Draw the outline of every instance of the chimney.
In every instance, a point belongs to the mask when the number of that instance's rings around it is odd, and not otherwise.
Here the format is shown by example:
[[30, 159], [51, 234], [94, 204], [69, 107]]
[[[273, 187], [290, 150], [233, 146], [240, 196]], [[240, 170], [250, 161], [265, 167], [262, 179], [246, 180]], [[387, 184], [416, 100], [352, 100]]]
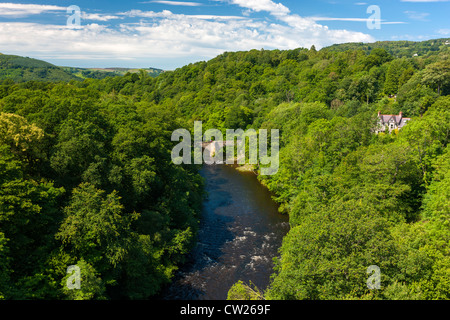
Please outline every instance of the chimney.
[[403, 112], [399, 112], [401, 113], [399, 115], [401, 120], [403, 117]]
[[381, 117], [381, 111], [378, 111], [378, 117]]

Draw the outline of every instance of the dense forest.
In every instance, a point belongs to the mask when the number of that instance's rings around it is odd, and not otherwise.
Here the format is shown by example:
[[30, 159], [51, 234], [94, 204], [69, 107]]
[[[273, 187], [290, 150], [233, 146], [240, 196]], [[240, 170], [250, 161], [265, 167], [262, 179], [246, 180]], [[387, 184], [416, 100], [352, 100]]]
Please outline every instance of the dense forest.
[[[171, 160], [171, 133], [185, 124], [175, 119], [172, 111], [87, 87], [81, 88], [79, 82], [58, 84], [31, 82], [16, 84], [6, 81], [1, 87], [2, 94], [0, 120], [0, 294], [7, 299], [145, 299], [157, 293], [163, 283], [167, 283], [193, 244], [198, 223], [204, 184], [194, 167], [176, 167]], [[72, 265], [80, 266], [83, 284], [80, 290], [68, 290], [66, 269]]]
[[[195, 242], [204, 192], [198, 166], [176, 166], [171, 161], [171, 133], [178, 128], [193, 130], [193, 121], [204, 121], [203, 129], [280, 129], [280, 171], [274, 176], [259, 176], [260, 181], [272, 191], [282, 213], [289, 215], [291, 229], [283, 241], [270, 287], [263, 293], [241, 281], [228, 291], [231, 299], [450, 299], [450, 156], [448, 144], [450, 124], [450, 49], [443, 39], [433, 41], [438, 44], [394, 42], [371, 47], [349, 44], [322, 49], [256, 50], [245, 52], [227, 52], [207, 62], [199, 62], [153, 77], [144, 72], [115, 77], [64, 82], [26, 82], [2, 81], [0, 90], [0, 297], [7, 299], [145, 299], [155, 296], [182, 263]], [[385, 114], [402, 114], [413, 119], [402, 130], [374, 135], [378, 110]], [[76, 264], [81, 268], [84, 283], [80, 290], [67, 290], [67, 267]], [[381, 272], [381, 290], [369, 290], [367, 286], [367, 267], [377, 265]], [[395, 50], [409, 48], [408, 54], [397, 55]]]

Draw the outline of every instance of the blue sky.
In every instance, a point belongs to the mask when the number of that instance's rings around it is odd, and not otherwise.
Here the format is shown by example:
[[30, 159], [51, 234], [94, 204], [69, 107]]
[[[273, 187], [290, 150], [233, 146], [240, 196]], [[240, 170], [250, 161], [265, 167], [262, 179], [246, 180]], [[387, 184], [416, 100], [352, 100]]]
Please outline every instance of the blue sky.
[[[154, 67], [171, 70], [193, 62], [210, 59], [226, 51], [235, 51], [255, 49], [291, 49], [315, 45], [318, 49], [335, 43], [356, 42], [371, 42], [381, 40], [411, 40], [416, 41], [450, 37], [450, 0], [386, 0], [374, 2], [329, 0], [309, 1], [279, 0], [144, 0], [114, 1], [60, 0], [46, 1], [42, 0], [0, 2], [0, 53], [14, 54], [42, 59], [58, 65], [85, 67]], [[76, 12], [67, 12], [67, 8], [73, 5], [80, 7], [80, 25], [76, 25], [73, 19], [67, 19]]]

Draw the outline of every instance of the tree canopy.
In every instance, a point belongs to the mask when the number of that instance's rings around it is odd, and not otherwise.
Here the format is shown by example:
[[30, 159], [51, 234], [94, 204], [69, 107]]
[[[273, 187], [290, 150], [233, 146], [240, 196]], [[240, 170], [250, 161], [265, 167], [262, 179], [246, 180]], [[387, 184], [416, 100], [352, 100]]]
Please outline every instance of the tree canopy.
[[[0, 299], [146, 299], [156, 296], [164, 284], [169, 283], [195, 243], [204, 193], [204, 183], [196, 165], [176, 165], [171, 162], [172, 132], [180, 128], [192, 129], [194, 121], [204, 121], [203, 129], [272, 129], [280, 129], [280, 169], [275, 176], [259, 176], [260, 181], [269, 188], [282, 213], [289, 215], [291, 230], [283, 241], [271, 284], [266, 292], [240, 281], [228, 292], [231, 299], [450, 299], [449, 149], [450, 99], [448, 71], [449, 47], [437, 41], [421, 43], [398, 42], [369, 44], [346, 44], [323, 49], [255, 50], [244, 52], [226, 52], [209, 61], [203, 61], [152, 77], [143, 72], [75, 81], [19, 81], [13, 77], [0, 82]], [[391, 134], [374, 134], [378, 111], [384, 114], [400, 114], [411, 119], [404, 128]], [[85, 283], [82, 290], [67, 290], [68, 266], [78, 266]], [[379, 266], [381, 273], [381, 290], [367, 288], [368, 266]], [[17, 72], [14, 66], [7, 65], [8, 72]]]

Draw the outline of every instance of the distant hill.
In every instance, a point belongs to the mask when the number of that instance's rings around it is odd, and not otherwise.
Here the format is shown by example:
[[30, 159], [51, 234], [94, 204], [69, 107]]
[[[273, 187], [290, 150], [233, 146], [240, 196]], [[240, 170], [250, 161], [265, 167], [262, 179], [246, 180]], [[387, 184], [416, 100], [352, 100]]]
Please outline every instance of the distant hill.
[[11, 55], [0, 54], [0, 80], [10, 79], [16, 82], [23, 82], [32, 80], [39, 81], [59, 81], [82, 80], [59, 67], [44, 61], [26, 57]]
[[151, 68], [134, 69], [128, 68], [84, 68], [66, 67], [62, 67], [65, 71], [80, 78], [84, 78], [103, 79], [107, 77], [121, 76], [130, 73], [138, 73], [142, 70], [144, 70], [152, 77], [156, 77], [165, 71], [161, 69]]
[[437, 39], [419, 42], [409, 41], [381, 41], [373, 43], [349, 43], [333, 45], [322, 49], [330, 51], [339, 52], [351, 50], [362, 50], [368, 52], [372, 51], [373, 49], [380, 48], [384, 49], [393, 56], [399, 58], [404, 57], [423, 56], [428, 54], [431, 52], [437, 52], [443, 47], [450, 46], [450, 38], [445, 38], [441, 39]]
[[[86, 68], [64, 67], [59, 67], [45, 61], [32, 58], [13, 55], [0, 54], [0, 80], [10, 79], [16, 82], [37, 81], [47, 81], [51, 82], [76, 80], [81, 81], [86, 78], [101, 79], [108, 77], [122, 76], [128, 73], [139, 73], [141, 69], [121, 68]], [[152, 77], [156, 77], [165, 71], [164, 70], [153, 68], [142, 68]]]

